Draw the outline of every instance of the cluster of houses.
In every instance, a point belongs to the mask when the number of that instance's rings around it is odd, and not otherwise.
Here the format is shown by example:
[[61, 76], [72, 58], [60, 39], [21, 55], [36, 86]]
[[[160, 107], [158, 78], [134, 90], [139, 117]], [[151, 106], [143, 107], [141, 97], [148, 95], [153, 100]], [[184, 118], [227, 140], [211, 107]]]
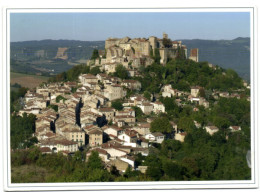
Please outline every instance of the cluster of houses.
[[[24, 103], [24, 109], [20, 110], [18, 114], [22, 116], [25, 113], [31, 113], [36, 115], [35, 130], [34, 136], [39, 140], [38, 145], [43, 153], [53, 153], [60, 152], [65, 155], [72, 154], [81, 148], [89, 147], [86, 157], [87, 160], [92, 151], [97, 151], [108, 169], [114, 166], [123, 173], [129, 166], [140, 171], [145, 172], [147, 167], [143, 166], [137, 168], [133, 154], [140, 153], [146, 157], [149, 153], [149, 148], [151, 143], [161, 143], [166, 139], [164, 134], [159, 132], [152, 133], [149, 129], [154, 118], [148, 116], [152, 114], [166, 113], [164, 104], [159, 101], [152, 101], [146, 98], [141, 94], [135, 94], [126, 98], [127, 89], [133, 90], [137, 92], [141, 89], [141, 83], [135, 80], [122, 80], [117, 77], [112, 77], [104, 73], [95, 75], [89, 74], [81, 74], [78, 79], [78, 82], [58, 82], [47, 84], [41, 87], [37, 87], [35, 91], [29, 91], [25, 94]], [[163, 97], [180, 97], [185, 98], [196, 105], [201, 105], [208, 109], [210, 103], [204, 98], [200, 96], [200, 90], [204, 88], [198, 86], [192, 87], [190, 92], [183, 92], [173, 88], [171, 85], [164, 85], [161, 91]], [[183, 142], [187, 133], [177, 128], [177, 124], [171, 120], [172, 129], [174, 133], [174, 139]], [[149, 117], [141, 121], [137, 121], [135, 111], [132, 107], [138, 107]], [[111, 107], [112, 102], [118, 99], [122, 100], [123, 109], [119, 111]], [[211, 135], [219, 131], [219, 128], [213, 125], [202, 127]], [[230, 126], [230, 131], [233, 132], [241, 130], [240, 126]], [[194, 125], [199, 129], [202, 125], [194, 120]], [[58, 108], [55, 112], [53, 105]], [[176, 99], [177, 104], [179, 99]]]
[[[24, 101], [24, 108], [19, 111], [18, 115], [22, 116], [25, 113], [31, 113], [36, 115], [35, 130], [34, 136], [38, 139], [38, 145], [43, 153], [55, 153], [60, 152], [65, 155], [72, 154], [81, 148], [89, 148], [86, 157], [87, 160], [92, 151], [97, 151], [107, 168], [111, 169], [114, 165], [120, 172], [124, 172], [129, 166], [144, 173], [147, 167], [145, 166], [136, 167], [135, 160], [133, 155], [140, 153], [144, 156], [149, 155], [149, 148], [151, 143], [161, 143], [167, 138], [164, 134], [160, 132], [151, 133], [150, 128], [153, 118], [149, 117], [137, 122], [134, 107], [139, 107], [145, 115], [166, 113], [164, 104], [152, 97], [148, 99], [141, 94], [133, 94], [126, 98], [128, 90], [138, 93], [142, 87], [140, 82], [136, 80], [123, 80], [117, 77], [113, 77], [107, 74], [115, 72], [117, 64], [122, 64], [126, 67], [129, 77], [139, 76], [138, 67], [150, 65], [153, 61], [150, 56], [151, 52], [155, 53], [155, 49], [159, 49], [162, 65], [170, 57], [176, 57], [176, 50], [182, 48], [187, 55], [186, 46], [182, 45], [180, 41], [176, 41], [172, 42], [172, 47], [168, 48], [163, 46], [163, 40], [152, 36], [148, 39], [131, 39], [127, 37], [122, 39], [108, 39], [105, 46], [106, 52], [99, 51], [100, 58], [94, 61], [94, 66], [98, 66], [107, 73], [100, 73], [96, 75], [88, 74], [81, 74], [78, 78], [78, 82], [60, 82], [50, 83], [40, 87], [37, 87], [35, 91], [30, 90], [25, 94]], [[200, 105], [206, 108], [210, 107], [209, 101], [200, 93], [203, 88], [198, 86], [191, 87], [190, 92], [186, 92], [175, 89], [170, 85], [164, 85], [161, 90], [162, 97], [176, 97], [175, 101], [180, 106], [184, 106], [186, 101], [192, 103], [194, 107], [194, 111], [199, 110], [196, 106]], [[174, 134], [174, 139], [183, 142], [187, 133], [177, 128], [177, 124], [171, 120], [172, 130]], [[216, 100], [220, 97], [233, 97], [240, 98], [239, 93], [213, 92], [212, 95]], [[211, 135], [219, 131], [219, 128], [213, 125], [202, 127]], [[123, 109], [119, 111], [112, 107], [112, 102], [119, 99], [122, 103]], [[198, 61], [198, 50], [195, 49], [191, 51], [190, 59]], [[242, 127], [236, 126], [230, 126], [231, 132], [240, 131]], [[199, 129], [202, 125], [194, 120], [194, 125]], [[167, 33], [162, 38], [168, 39]]]

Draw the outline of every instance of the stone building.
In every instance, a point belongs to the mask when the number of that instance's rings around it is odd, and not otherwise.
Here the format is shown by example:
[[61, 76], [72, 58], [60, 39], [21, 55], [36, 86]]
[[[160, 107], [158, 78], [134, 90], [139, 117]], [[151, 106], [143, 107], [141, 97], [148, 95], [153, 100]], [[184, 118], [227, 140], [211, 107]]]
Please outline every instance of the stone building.
[[[131, 61], [133, 62], [135, 66], [140, 66], [142, 60], [135, 60], [141, 58], [150, 57], [151, 53], [155, 54], [155, 49], [159, 49], [161, 59], [159, 63], [164, 64], [171, 58], [176, 58], [179, 50], [183, 50], [185, 54], [185, 57], [187, 57], [187, 50], [186, 46], [181, 44], [181, 41], [173, 41], [171, 47], [164, 47], [163, 40], [168, 38], [168, 36], [165, 32], [163, 35], [163, 39], [160, 39], [156, 37], [152, 36], [147, 39], [143, 38], [137, 38], [133, 39], [126, 37], [121, 39], [117, 38], [110, 38], [105, 41], [105, 48], [107, 53], [106, 58], [106, 62], [116, 61], [115, 58], [122, 58], [123, 62], [127, 63]], [[198, 49], [191, 50], [192, 56], [191, 54], [191, 59], [198, 61]]]
[[198, 62], [199, 60], [199, 52], [198, 48], [195, 48], [190, 50], [190, 54], [189, 59], [194, 60], [192, 61]]

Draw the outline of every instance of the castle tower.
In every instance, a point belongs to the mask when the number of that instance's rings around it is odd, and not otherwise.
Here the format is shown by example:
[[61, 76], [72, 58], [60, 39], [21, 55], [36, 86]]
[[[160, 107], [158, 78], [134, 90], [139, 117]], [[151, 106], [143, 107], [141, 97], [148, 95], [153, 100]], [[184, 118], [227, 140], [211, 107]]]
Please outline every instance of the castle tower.
[[150, 38], [149, 36], [149, 41], [151, 46], [153, 50], [153, 56], [155, 53], [155, 48], [157, 48], [157, 38], [153, 36], [151, 36]]
[[199, 49], [197, 48], [192, 49], [190, 51], [190, 55], [189, 59], [194, 60], [192, 61], [198, 62], [199, 60], [199, 53], [198, 55]]
[[167, 35], [164, 31], [163, 35], [163, 39], [168, 39], [168, 33]]

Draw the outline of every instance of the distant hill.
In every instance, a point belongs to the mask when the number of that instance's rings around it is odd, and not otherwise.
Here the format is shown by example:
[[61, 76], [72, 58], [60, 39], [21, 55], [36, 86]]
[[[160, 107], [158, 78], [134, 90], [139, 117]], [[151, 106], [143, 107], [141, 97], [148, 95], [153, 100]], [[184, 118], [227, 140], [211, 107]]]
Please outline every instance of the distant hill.
[[[65, 71], [73, 66], [68, 64], [70, 61], [76, 64], [82, 60], [85, 60], [90, 58], [94, 49], [104, 49], [105, 41], [87, 41], [65, 40], [43, 40], [41, 41], [35, 41], [13, 42], [11, 44], [11, 59], [19, 62], [10, 62], [16, 64], [11, 66], [12, 71], [25, 72], [20, 70], [36, 72], [43, 63], [47, 69], [43, 69], [42, 71], [54, 70], [54, 73]], [[188, 55], [191, 48], [199, 48], [199, 61], [207, 61], [215, 65], [218, 65], [224, 68], [232, 68], [243, 78], [250, 81], [250, 38], [245, 38], [239, 37], [232, 40], [202, 40], [198, 39], [188, 40], [181, 40], [188, 49]], [[57, 60], [58, 48], [63, 48], [64, 52], [64, 56], [59, 58], [67, 58], [62, 61]], [[28, 69], [24, 68], [28, 65]]]
[[19, 59], [17, 60], [24, 59], [26, 60], [31, 59], [53, 59], [57, 55], [58, 49], [59, 48], [68, 48], [67, 51], [68, 59], [71, 60], [86, 59], [90, 58], [92, 53], [93, 49], [104, 49], [104, 41], [87, 41], [65, 40], [42, 40], [40, 41], [31, 41], [15, 42], [11, 42], [11, 58], [14, 59]]
[[191, 48], [199, 48], [199, 61], [207, 61], [215, 65], [218, 65], [224, 68], [230, 68], [235, 70], [242, 78], [246, 80], [250, 80], [250, 38], [245, 38], [239, 37], [232, 40], [201, 40], [197, 39], [189, 40], [181, 40], [183, 44], [187, 46], [188, 50]]

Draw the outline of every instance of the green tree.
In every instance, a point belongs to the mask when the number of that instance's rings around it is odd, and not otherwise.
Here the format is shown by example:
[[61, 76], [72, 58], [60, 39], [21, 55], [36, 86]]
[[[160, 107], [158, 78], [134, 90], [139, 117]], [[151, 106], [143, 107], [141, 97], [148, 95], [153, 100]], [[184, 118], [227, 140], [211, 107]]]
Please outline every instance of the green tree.
[[56, 102], [59, 103], [62, 99], [64, 104], [65, 99], [66, 101], [67, 99], [60, 95], [56, 97]]
[[101, 73], [100, 69], [97, 65], [96, 67], [91, 68], [90, 73], [94, 75], [98, 75], [96, 74]]
[[151, 99], [151, 93], [148, 91], [144, 91], [144, 94], [143, 94], [146, 99], [150, 101]]
[[193, 120], [189, 117], [181, 117], [178, 122], [177, 125], [178, 125], [178, 129], [181, 129], [187, 132], [192, 132], [192, 130], [196, 128], [195, 127]]
[[30, 138], [32, 138], [32, 133], [36, 132], [35, 131], [35, 124], [36, 116], [32, 114], [27, 115], [25, 112], [22, 117], [13, 115], [11, 117], [11, 148], [13, 149], [30, 147], [30, 144], [33, 145], [33, 142], [29, 142]]
[[99, 54], [97, 49], [94, 49], [92, 54], [91, 59], [94, 60], [98, 58], [99, 58]]
[[90, 169], [102, 169], [104, 167], [101, 159], [99, 156], [99, 153], [96, 151], [92, 151], [91, 154], [88, 159], [86, 166]]
[[140, 107], [134, 106], [130, 107], [135, 110], [135, 115], [138, 119], [138, 117], [142, 117], [144, 115]]
[[54, 104], [50, 105], [47, 107], [53, 109], [57, 112], [58, 112], [58, 105], [52, 105]]
[[114, 76], [118, 77], [122, 79], [127, 79], [128, 77], [128, 73], [125, 67], [121, 64], [120, 64], [118, 65], [117, 65], [115, 70], [116, 70], [114, 74]]
[[154, 61], [155, 63], [160, 64], [160, 58], [161, 60], [159, 49], [157, 48], [155, 48]]
[[159, 117], [155, 119], [151, 124], [150, 131], [153, 132], [171, 133], [173, 130], [171, 125], [168, 119], [169, 118], [163, 117]]
[[171, 39], [163, 38], [163, 44], [165, 48], [169, 48], [172, 47], [172, 43]]
[[123, 106], [121, 101], [119, 100], [114, 100], [116, 101], [112, 101], [112, 105], [111, 106], [117, 110], [119, 110], [119, 111], [123, 109]]

